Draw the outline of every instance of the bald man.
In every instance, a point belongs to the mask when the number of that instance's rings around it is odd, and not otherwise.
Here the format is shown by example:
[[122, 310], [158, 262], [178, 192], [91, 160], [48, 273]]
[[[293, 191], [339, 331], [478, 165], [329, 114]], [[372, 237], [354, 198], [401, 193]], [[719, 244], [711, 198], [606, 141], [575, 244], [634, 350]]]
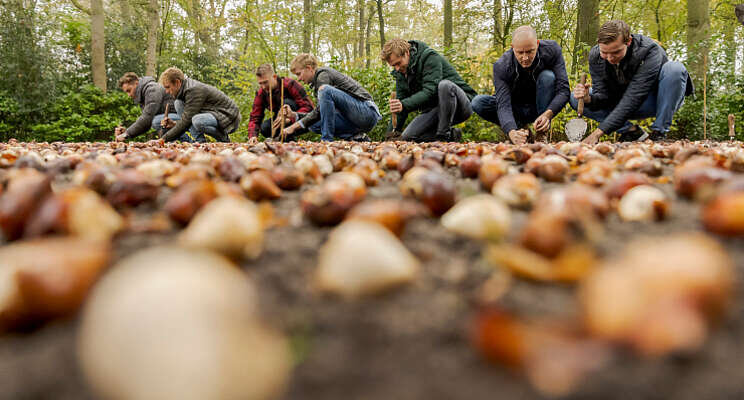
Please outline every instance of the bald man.
[[523, 144], [528, 140], [529, 132], [526, 128], [529, 123], [533, 123], [536, 133], [541, 134], [547, 133], [550, 128], [552, 118], [562, 110], [568, 101], [570, 90], [562, 51], [557, 42], [550, 40], [539, 40], [534, 29], [529, 26], [521, 26], [512, 33], [512, 47], [493, 64], [493, 81], [495, 90], [494, 95], [478, 95], [472, 101], [472, 109], [483, 118], [498, 125], [514, 144]]

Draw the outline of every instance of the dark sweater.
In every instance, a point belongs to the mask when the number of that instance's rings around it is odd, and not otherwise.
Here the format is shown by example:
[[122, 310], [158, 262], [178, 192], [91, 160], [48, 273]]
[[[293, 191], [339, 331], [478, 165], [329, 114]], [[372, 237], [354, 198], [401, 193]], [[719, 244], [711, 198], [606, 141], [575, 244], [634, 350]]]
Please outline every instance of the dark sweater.
[[147, 132], [151, 127], [154, 116], [164, 113], [166, 104], [169, 105], [169, 112], [175, 112], [172, 96], [166, 93], [164, 88], [160, 85], [150, 76], [140, 77], [135, 92], [134, 102], [140, 106], [142, 113], [138, 119], [130, 126], [126, 129], [125, 133], [128, 138], [132, 138]]
[[[373, 96], [354, 79], [332, 68], [326, 67], [320, 67], [316, 69], [313, 80], [310, 84], [314, 92], [315, 97], [318, 98], [318, 91], [321, 86], [328, 85], [345, 92], [357, 99], [363, 101], [373, 101]], [[303, 127], [308, 128], [316, 122], [320, 120], [320, 105], [307, 114], [297, 113], [301, 117], [300, 122]]]
[[186, 78], [182, 83], [182, 85], [176, 97], [176, 100], [182, 100], [185, 104], [184, 110], [180, 120], [176, 122], [175, 126], [165, 133], [164, 140], [171, 141], [178, 139], [192, 124], [192, 119], [196, 114], [207, 113], [214, 115], [224, 136], [216, 139], [222, 141], [226, 141], [228, 133], [234, 132], [240, 124], [241, 116], [240, 111], [236, 103], [221, 91], [213, 86], [206, 84], [190, 78]]

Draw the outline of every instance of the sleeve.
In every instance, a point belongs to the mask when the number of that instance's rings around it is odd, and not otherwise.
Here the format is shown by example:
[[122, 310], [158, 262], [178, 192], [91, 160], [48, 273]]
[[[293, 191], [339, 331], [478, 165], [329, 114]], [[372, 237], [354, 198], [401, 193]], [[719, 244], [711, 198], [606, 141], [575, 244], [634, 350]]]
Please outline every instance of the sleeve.
[[658, 45], [655, 45], [649, 52], [646, 57], [642, 62], [618, 104], [598, 127], [605, 133], [609, 133], [614, 131], [621, 127], [628, 119], [632, 113], [638, 109], [646, 98], [656, 83], [663, 59], [663, 56]]
[[298, 109], [297, 108], [296, 112], [301, 113], [307, 113], [313, 110], [314, 106], [308, 97], [305, 90], [297, 81], [291, 80], [288, 86], [288, 90], [290, 95], [297, 105]]
[[183, 113], [180, 120], [176, 122], [176, 125], [163, 135], [163, 139], [166, 141], [172, 141], [178, 139], [191, 125], [192, 118], [202, 109], [206, 98], [206, 91], [199, 88], [193, 88], [184, 94], [185, 104]]
[[494, 97], [496, 98], [498, 106], [498, 117], [503, 132], [508, 135], [510, 131], [518, 129], [514, 116], [511, 104], [511, 91], [508, 84], [504, 79], [504, 68], [497, 61], [493, 66]]
[[142, 109], [142, 114], [138, 118], [125, 132], [127, 138], [133, 138], [146, 132], [150, 129], [153, 119], [158, 112], [162, 103], [164, 95], [164, 90], [157, 85], [150, 85], [145, 91], [145, 103]]
[[[319, 106], [308, 113], [301, 117], [299, 122], [301, 127], [308, 129], [313, 124], [320, 120]], [[331, 85], [330, 75], [325, 71], [320, 72], [316, 79], [316, 86], [319, 90], [323, 85]]]
[[553, 113], [553, 115], [557, 115], [565, 106], [569, 100], [570, 90], [564, 58], [560, 46], [557, 46], [556, 62], [555, 62], [552, 70], [555, 76], [555, 95], [548, 107]]
[[405, 111], [412, 111], [417, 110], [422, 107], [428, 102], [437, 96], [437, 88], [439, 83], [442, 79], [443, 73], [442, 68], [443, 60], [438, 59], [441, 57], [438, 53], [432, 53], [423, 60], [424, 64], [422, 78], [422, 89], [419, 91], [410, 95], [405, 98], [401, 98], [401, 102]]
[[607, 107], [608, 97], [608, 88], [604, 71], [604, 62], [592, 62], [593, 57], [590, 54], [589, 70], [592, 85], [591, 88], [591, 102], [585, 105], [592, 110], [599, 110]]
[[248, 132], [248, 137], [256, 137], [258, 132], [260, 123], [263, 121], [265, 113], [265, 106], [263, 102], [263, 98], [261, 95], [261, 88], [256, 94], [253, 104], [249, 119]]

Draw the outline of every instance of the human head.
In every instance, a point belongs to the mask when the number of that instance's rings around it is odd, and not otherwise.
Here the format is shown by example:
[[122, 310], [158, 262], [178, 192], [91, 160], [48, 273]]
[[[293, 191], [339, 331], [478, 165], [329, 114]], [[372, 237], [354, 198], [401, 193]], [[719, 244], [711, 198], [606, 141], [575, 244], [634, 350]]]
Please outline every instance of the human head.
[[631, 43], [632, 39], [628, 24], [621, 20], [613, 20], [607, 22], [602, 25], [598, 33], [598, 37], [597, 41], [600, 53], [600, 57], [612, 64], [617, 65], [626, 56], [627, 48]]
[[257, 77], [258, 83], [261, 88], [266, 91], [273, 90], [276, 86], [276, 75], [271, 64], [265, 63], [257, 67], [255, 73]]
[[381, 59], [386, 62], [397, 71], [401, 73], [406, 73], [410, 60], [410, 43], [403, 39], [395, 38], [386, 42], [382, 48], [381, 55]]
[[290, 64], [290, 71], [297, 76], [300, 81], [308, 84], [312, 82], [318, 63], [317, 58], [311, 54], [305, 53], [301, 53], [292, 60]]
[[134, 99], [136, 91], [138, 84], [139, 77], [135, 73], [131, 72], [126, 72], [118, 81], [118, 86], [132, 99]]
[[515, 58], [523, 68], [527, 68], [531, 66], [536, 56], [539, 42], [536, 31], [530, 26], [524, 25], [515, 29], [512, 35], [512, 47]]
[[174, 97], [177, 95], [185, 78], [184, 74], [181, 70], [176, 67], [171, 67], [167, 69], [160, 75], [159, 82], [165, 89], [167, 93]]

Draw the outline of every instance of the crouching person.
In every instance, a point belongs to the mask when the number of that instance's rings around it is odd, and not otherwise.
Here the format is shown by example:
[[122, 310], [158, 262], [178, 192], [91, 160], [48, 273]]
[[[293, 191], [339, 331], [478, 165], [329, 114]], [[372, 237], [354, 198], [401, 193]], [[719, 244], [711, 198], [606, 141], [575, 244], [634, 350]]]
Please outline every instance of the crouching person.
[[[398, 113], [396, 130], [403, 133], [400, 139], [419, 142], [432, 141], [461, 141], [461, 135], [458, 129], [454, 129], [453, 125], [462, 123], [472, 115], [471, 101], [476, 95], [475, 91], [464, 81], [452, 65], [441, 55], [423, 42], [415, 40], [408, 41], [396, 38], [389, 41], [382, 47], [381, 58], [395, 69], [391, 72], [396, 82], [396, 98], [389, 101], [390, 113]], [[403, 130], [408, 114], [414, 111], [421, 111], [420, 115], [413, 119], [407, 128]]]
[[330, 141], [337, 139], [361, 141], [369, 141], [368, 133], [382, 117], [370, 93], [352, 78], [332, 68], [326, 67], [318, 67], [318, 59], [311, 54], [303, 53], [295, 57], [290, 64], [290, 71], [297, 76], [299, 80], [311, 86], [318, 101], [316, 108], [306, 114], [290, 111], [285, 104], [285, 115], [298, 120], [284, 130], [284, 135], [291, 135], [301, 129], [306, 128], [321, 135], [321, 140]]
[[472, 104], [473, 110], [484, 119], [500, 126], [502, 130], [514, 144], [523, 144], [528, 140], [529, 132], [525, 127], [532, 122], [537, 135], [543, 135], [549, 131], [553, 117], [561, 111], [568, 101], [570, 89], [562, 49], [557, 42], [550, 40], [538, 40], [535, 30], [529, 26], [521, 26], [514, 31], [512, 37], [512, 48], [505, 52], [493, 65], [493, 73], [494, 95], [479, 95], [474, 98]]
[[[575, 109], [578, 103], [577, 99], [583, 97], [585, 105], [584, 115], [599, 122], [599, 127], [584, 139], [585, 143], [593, 144], [598, 142], [601, 136], [617, 131], [621, 141], [650, 140], [664, 140], [671, 125], [674, 113], [681, 107], [685, 96], [694, 93], [693, 84], [686, 69], [681, 63], [668, 60], [665, 50], [652, 39], [640, 34], [631, 34], [629, 26], [623, 21], [616, 20], [605, 23], [599, 30], [597, 44], [589, 52], [589, 69], [592, 80], [591, 86], [578, 84], [574, 87], [570, 100], [571, 106]], [[643, 119], [656, 116], [649, 135], [637, 125], [633, 125], [627, 120], [634, 119]]]
[[138, 77], [134, 72], [127, 72], [118, 81], [119, 87], [141, 108], [142, 112], [140, 116], [134, 123], [127, 128], [120, 126], [115, 129], [116, 141], [122, 141], [136, 137], [148, 131], [151, 127], [157, 131], [161, 130], [161, 122], [164, 117], [166, 105], [169, 111], [169, 118], [173, 120], [178, 120], [179, 118], [175, 112], [173, 98], [167, 93], [163, 87], [156, 82], [154, 78], [148, 76]]
[[[175, 98], [174, 105], [180, 120], [176, 121], [166, 117], [162, 123], [167, 130], [163, 136], [164, 141], [172, 141], [176, 140], [187, 141], [206, 142], [205, 134], [221, 142], [230, 142], [228, 135], [237, 130], [242, 116], [236, 103], [221, 91], [214, 87], [184, 76], [183, 72], [175, 67], [170, 67], [162, 73], [159, 80], [165, 91]], [[191, 132], [191, 138], [186, 132]]]
[[[290, 78], [277, 76], [270, 64], [262, 64], [256, 70], [256, 74], [260, 88], [255, 96], [249, 122], [248, 131], [248, 137], [256, 137], [259, 130], [265, 138], [271, 137], [273, 120], [269, 118], [264, 120], [265, 111], [270, 109], [274, 116], [278, 116], [282, 101], [281, 88], [284, 87], [284, 103], [295, 113], [308, 114], [314, 107], [305, 90], [298, 82]], [[297, 120], [290, 117], [284, 119], [287, 127]], [[301, 133], [305, 130], [295, 131], [295, 135]]]

